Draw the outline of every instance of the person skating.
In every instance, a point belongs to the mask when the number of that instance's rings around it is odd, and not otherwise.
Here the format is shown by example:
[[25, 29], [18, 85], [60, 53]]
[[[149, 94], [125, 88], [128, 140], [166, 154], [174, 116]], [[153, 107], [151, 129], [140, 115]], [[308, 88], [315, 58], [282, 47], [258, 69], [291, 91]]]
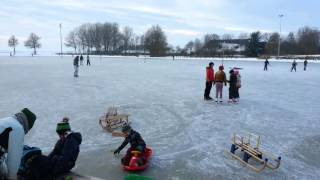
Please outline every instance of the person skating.
[[69, 118], [64, 117], [61, 123], [57, 123], [56, 131], [59, 137], [59, 139], [56, 143], [54, 148], [52, 152], [47, 156], [38, 153], [33, 155], [25, 154], [29, 158], [22, 157], [21, 166], [25, 168], [20, 168], [19, 175], [23, 179], [30, 180], [34, 180], [53, 179], [62, 175], [70, 171], [74, 167], [80, 151], [80, 145], [82, 141], [82, 137], [80, 133], [71, 131], [71, 128], [69, 122]]
[[[36, 115], [27, 108], [25, 108], [13, 116], [0, 119], [0, 157], [4, 157], [6, 155], [5, 159], [4, 164], [0, 164], [6, 166], [4, 170], [8, 172], [1, 172], [4, 174], [0, 174], [0, 177], [7, 179], [16, 179], [16, 175], [18, 171], [20, 160], [23, 154], [23, 150], [24, 138], [25, 134], [27, 134], [33, 126], [36, 119]], [[0, 169], [4, 169], [2, 166]]]
[[74, 77], [79, 77], [78, 73], [79, 67], [79, 56], [76, 56], [74, 59], [73, 63], [74, 67], [74, 71], [75, 69], [74, 73]]
[[[126, 125], [122, 128], [122, 132], [124, 135], [125, 139], [121, 145], [114, 151], [114, 154], [119, 154], [122, 149], [123, 149], [129, 142], [131, 147], [127, 150], [126, 154], [121, 160], [122, 164], [124, 165], [128, 165], [132, 156], [131, 151], [139, 151], [140, 153], [144, 153], [146, 147], [146, 143], [145, 142], [139, 133], [133, 130], [130, 125]], [[143, 164], [143, 162], [140, 163]]]
[[308, 62], [307, 59], [305, 59], [304, 64], [304, 71], [306, 71]]
[[80, 65], [84, 65], [83, 64], [84, 59], [81, 53], [80, 55]]
[[292, 64], [291, 71], [291, 73], [294, 69], [296, 73], [296, 68], [297, 64], [295, 60], [294, 60]]
[[214, 81], [214, 68], [213, 70], [214, 63], [212, 62], [210, 62], [208, 67], [206, 67], [206, 85], [204, 93], [204, 100], [212, 100], [212, 98], [210, 96], [210, 90], [211, 92], [212, 85]]
[[233, 69], [232, 69], [228, 72], [230, 73], [229, 82], [229, 101], [227, 102], [236, 102], [236, 91], [237, 87], [236, 86], [237, 82], [237, 78], [236, 74], [235, 74]]
[[87, 58], [87, 66], [91, 66], [89, 55], [88, 54], [86, 60]]
[[226, 82], [227, 84], [226, 76], [223, 70], [224, 70], [224, 68], [221, 64], [219, 67], [219, 70], [220, 71], [216, 72], [215, 76], [214, 81], [216, 88], [216, 100], [214, 101], [218, 102], [218, 95], [220, 98], [219, 102], [223, 102], [222, 97], [223, 88], [223, 84], [224, 82], [225, 86], [227, 85]]
[[266, 59], [264, 63], [264, 71], [267, 71], [268, 69], [269, 62], [267, 58]]

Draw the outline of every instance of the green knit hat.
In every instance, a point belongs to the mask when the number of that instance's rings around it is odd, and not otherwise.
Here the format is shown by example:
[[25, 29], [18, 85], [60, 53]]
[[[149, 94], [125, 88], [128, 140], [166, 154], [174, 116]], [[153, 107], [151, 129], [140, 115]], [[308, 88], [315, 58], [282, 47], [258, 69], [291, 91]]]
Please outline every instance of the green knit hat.
[[65, 117], [64, 117], [62, 121], [63, 122], [58, 123], [56, 128], [56, 132], [59, 134], [62, 134], [66, 132], [66, 131], [70, 131], [71, 129], [70, 125], [68, 121], [69, 121], [69, 118]]
[[25, 108], [20, 111], [25, 115], [26, 115], [26, 116], [28, 120], [28, 126], [30, 130], [32, 128], [34, 123], [36, 119], [36, 115], [27, 108]]

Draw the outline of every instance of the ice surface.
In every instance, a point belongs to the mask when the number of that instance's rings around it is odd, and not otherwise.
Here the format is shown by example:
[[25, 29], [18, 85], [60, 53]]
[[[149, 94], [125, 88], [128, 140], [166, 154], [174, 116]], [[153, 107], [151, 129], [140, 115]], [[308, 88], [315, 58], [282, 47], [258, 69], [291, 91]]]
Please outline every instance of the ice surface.
[[[239, 104], [219, 104], [203, 101], [203, 96], [205, 81], [205, 67], [210, 59], [194, 60], [147, 59], [141, 58], [93, 58], [91, 67], [81, 66], [78, 80], [73, 77], [72, 57], [0, 57], [0, 117], [10, 116], [24, 107], [28, 107], [37, 114], [38, 118], [32, 130], [25, 139], [27, 144], [40, 147], [47, 153], [52, 149], [57, 138], [55, 131], [56, 123], [66, 116], [70, 117], [72, 129], [82, 133], [83, 139], [80, 156], [75, 171], [108, 179], [120, 179], [126, 174], [120, 168], [120, 160], [114, 157], [111, 151], [118, 147], [123, 139], [113, 138], [99, 126], [98, 119], [111, 105], [119, 106], [119, 111], [130, 114], [129, 119], [136, 130], [140, 132], [148, 144], [155, 152], [149, 168], [141, 174], [159, 179], [185, 180], [238, 179], [318, 179], [320, 175], [320, 121], [320, 92], [320, 65], [316, 63], [309, 63], [307, 72], [302, 71], [302, 62], [298, 66], [298, 72], [289, 72], [291, 64], [286, 62], [270, 62], [269, 71], [263, 72], [263, 62], [245, 61], [225, 61], [226, 72], [233, 66], [241, 67], [242, 85], [240, 92], [241, 100]], [[251, 171], [226, 154], [224, 150], [229, 150], [231, 137], [234, 132], [246, 133], [251, 132], [261, 135], [262, 145], [266, 150], [283, 159], [281, 167], [275, 171], [267, 170], [259, 174]], [[224, 87], [224, 100], [227, 100], [228, 88]], [[215, 59], [215, 70], [222, 61]], [[214, 88], [210, 95], [214, 96]]]

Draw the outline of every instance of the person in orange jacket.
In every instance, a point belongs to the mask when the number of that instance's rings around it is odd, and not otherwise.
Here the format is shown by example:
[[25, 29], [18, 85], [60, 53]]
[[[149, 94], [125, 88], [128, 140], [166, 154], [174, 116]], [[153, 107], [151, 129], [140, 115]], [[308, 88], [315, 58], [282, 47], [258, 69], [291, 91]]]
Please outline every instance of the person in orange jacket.
[[219, 101], [222, 102], [223, 102], [222, 97], [223, 87], [223, 83], [224, 83], [226, 87], [227, 84], [226, 75], [224, 71], [223, 72], [224, 68], [222, 65], [219, 66], [219, 70], [220, 71], [216, 72], [215, 76], [214, 81], [216, 85], [216, 100], [214, 101], [218, 102], [218, 94], [220, 96], [220, 100]]
[[208, 67], [206, 67], [206, 87], [204, 93], [204, 100], [212, 100], [211, 96], [210, 98], [210, 93], [212, 86], [212, 85], [214, 81], [214, 68], [213, 70], [214, 63], [212, 62], [210, 62]]

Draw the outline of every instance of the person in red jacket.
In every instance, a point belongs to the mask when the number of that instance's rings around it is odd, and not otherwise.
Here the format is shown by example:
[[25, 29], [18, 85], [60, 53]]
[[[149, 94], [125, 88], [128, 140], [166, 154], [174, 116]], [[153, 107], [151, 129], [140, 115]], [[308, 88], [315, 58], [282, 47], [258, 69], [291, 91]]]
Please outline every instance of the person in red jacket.
[[210, 62], [208, 67], [206, 67], [206, 87], [204, 93], [204, 100], [212, 100], [211, 96], [210, 98], [210, 93], [212, 86], [212, 85], [214, 81], [214, 68], [213, 70], [214, 63], [212, 62]]

